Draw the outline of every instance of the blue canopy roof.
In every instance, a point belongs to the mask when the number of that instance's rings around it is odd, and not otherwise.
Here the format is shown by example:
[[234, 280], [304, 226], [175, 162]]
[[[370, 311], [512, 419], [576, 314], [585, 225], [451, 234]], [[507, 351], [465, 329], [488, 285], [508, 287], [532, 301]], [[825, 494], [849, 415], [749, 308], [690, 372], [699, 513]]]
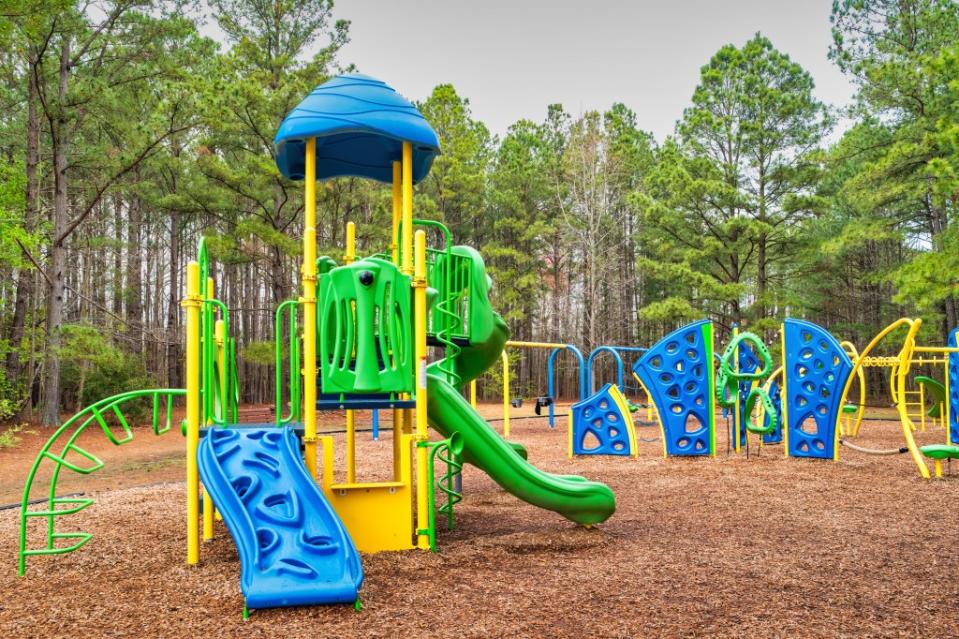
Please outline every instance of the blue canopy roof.
[[288, 114], [281, 124], [274, 140], [277, 167], [285, 177], [303, 180], [305, 172], [305, 139], [317, 137], [316, 179], [344, 176], [366, 177], [388, 183], [392, 183], [392, 162], [402, 159], [402, 141], [411, 141], [413, 148], [413, 182], [418, 182], [428, 175], [434, 158], [440, 152], [438, 138], [430, 125], [414, 106], [382, 81], [360, 74], [349, 74], [334, 78], [319, 86]]

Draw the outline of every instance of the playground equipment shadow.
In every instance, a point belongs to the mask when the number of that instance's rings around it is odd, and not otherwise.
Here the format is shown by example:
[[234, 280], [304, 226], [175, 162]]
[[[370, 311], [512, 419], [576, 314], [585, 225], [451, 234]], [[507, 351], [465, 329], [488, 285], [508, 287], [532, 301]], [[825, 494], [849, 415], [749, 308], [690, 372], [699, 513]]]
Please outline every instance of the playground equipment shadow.
[[[781, 447], [766, 447], [759, 456], [726, 457], [726, 438], [720, 433], [717, 459], [661, 459], [661, 444], [640, 441], [640, 459], [597, 457], [566, 460], [566, 429], [548, 430], [544, 419], [514, 421], [513, 437], [527, 445], [531, 459], [548, 472], [577, 473], [609, 484], [617, 494], [617, 513], [593, 531], [577, 527], [555, 514], [526, 505], [505, 493], [484, 475], [468, 466], [464, 477], [465, 501], [457, 507], [457, 530], [440, 534], [440, 553], [411, 552], [364, 555], [363, 612], [344, 606], [257, 611], [243, 623], [236, 548], [221, 523], [196, 568], [184, 565], [182, 474], [173, 482], [100, 493], [97, 504], [76, 516], [76, 524], [96, 535], [83, 550], [58, 558], [45, 557], [29, 562], [25, 579], [15, 577], [17, 510], [0, 512], [0, 556], [8, 557], [9, 570], [0, 572], [0, 629], [6, 637], [140, 635], [147, 627], [151, 636], [447, 636], [451, 637], [706, 636], [952, 636], [958, 619], [959, 565], [948, 559], [959, 522], [959, 478], [937, 482], [920, 481], [907, 457], [868, 457], [844, 450], [841, 463], [782, 458]], [[361, 476], [391, 458], [390, 435], [385, 428], [378, 443], [365, 433], [357, 437]], [[896, 422], [867, 422], [861, 439], [865, 445], [880, 448], [897, 446], [902, 437]], [[143, 448], [176, 439], [172, 434], [157, 439], [145, 432]], [[655, 428], [639, 428], [640, 437], [652, 438]], [[933, 430], [918, 437], [934, 438], [942, 434]]]

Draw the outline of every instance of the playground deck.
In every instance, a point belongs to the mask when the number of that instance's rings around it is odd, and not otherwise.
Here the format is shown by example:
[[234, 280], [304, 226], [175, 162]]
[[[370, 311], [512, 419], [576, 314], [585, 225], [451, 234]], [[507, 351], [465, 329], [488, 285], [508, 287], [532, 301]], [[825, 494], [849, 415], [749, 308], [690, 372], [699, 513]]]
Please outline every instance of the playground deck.
[[[467, 467], [464, 479], [465, 499], [457, 508], [457, 530], [440, 533], [440, 552], [384, 553], [364, 556], [363, 612], [344, 606], [259, 610], [243, 623], [237, 551], [222, 523], [198, 566], [184, 565], [183, 472], [171, 454], [182, 451], [182, 439], [172, 433], [156, 439], [145, 428], [136, 448], [115, 449], [130, 466], [83, 490], [101, 490], [96, 505], [76, 516], [77, 523], [96, 536], [83, 550], [57, 558], [41, 557], [29, 562], [26, 579], [15, 576], [17, 509], [0, 511], [0, 555], [7, 558], [7, 570], [0, 571], [0, 629], [5, 637], [137, 635], [262, 636], [624, 636], [952, 636], [958, 621], [959, 565], [948, 560], [959, 522], [957, 481], [930, 482], [919, 479], [908, 456], [869, 457], [845, 450], [841, 463], [782, 458], [781, 446], [766, 448], [760, 456], [727, 456], [725, 432], [718, 432], [717, 459], [660, 458], [661, 444], [640, 441], [640, 459], [602, 457], [566, 459], [566, 430], [547, 430], [544, 419], [512, 421], [513, 438], [527, 445], [531, 460], [548, 472], [577, 473], [608, 484], [616, 493], [617, 511], [610, 520], [594, 530], [579, 528], [553, 513], [527, 505], [499, 489], [486, 475]], [[357, 437], [360, 477], [387, 463], [391, 454], [388, 428], [377, 443], [366, 432]], [[860, 439], [862, 444], [885, 449], [902, 443], [897, 422], [866, 422]], [[17, 450], [0, 451], [3, 477], [24, 477], [36, 438], [28, 436]], [[169, 459], [170, 471], [143, 471], [135, 462], [153, 451]], [[654, 428], [639, 428], [640, 439], [654, 437]], [[942, 434], [935, 431], [917, 436], [931, 441]], [[498, 406], [485, 406], [483, 413], [495, 417]]]

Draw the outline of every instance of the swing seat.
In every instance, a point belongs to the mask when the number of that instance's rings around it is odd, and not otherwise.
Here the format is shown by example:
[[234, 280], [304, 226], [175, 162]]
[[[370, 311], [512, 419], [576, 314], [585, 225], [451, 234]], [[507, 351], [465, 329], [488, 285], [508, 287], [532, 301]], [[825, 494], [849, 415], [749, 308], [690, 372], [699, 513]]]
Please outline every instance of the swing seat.
[[959, 446], [954, 445], [937, 444], [933, 445], [928, 445], [920, 447], [920, 451], [925, 457], [936, 460], [949, 459], [959, 459]]

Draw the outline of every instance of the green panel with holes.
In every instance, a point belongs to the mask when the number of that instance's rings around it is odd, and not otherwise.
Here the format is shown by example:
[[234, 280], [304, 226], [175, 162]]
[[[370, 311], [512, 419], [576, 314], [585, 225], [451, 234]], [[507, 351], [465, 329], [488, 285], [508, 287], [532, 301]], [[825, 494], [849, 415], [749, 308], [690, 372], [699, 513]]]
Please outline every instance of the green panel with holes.
[[320, 278], [318, 316], [321, 388], [323, 393], [413, 393], [411, 278], [402, 274], [394, 264], [379, 258], [367, 258], [347, 265], [334, 268]]

